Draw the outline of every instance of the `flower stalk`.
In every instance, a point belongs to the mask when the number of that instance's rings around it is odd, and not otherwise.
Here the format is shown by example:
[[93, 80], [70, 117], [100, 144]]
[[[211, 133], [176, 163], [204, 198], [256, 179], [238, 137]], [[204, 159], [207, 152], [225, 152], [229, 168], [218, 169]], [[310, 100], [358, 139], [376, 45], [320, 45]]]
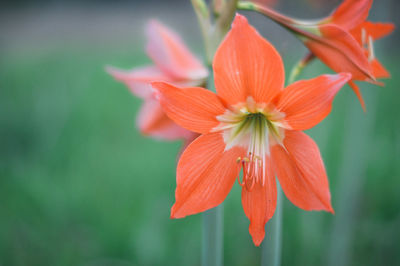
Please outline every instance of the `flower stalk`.
[[[203, 213], [202, 216], [202, 249], [201, 266], [223, 266], [223, 224], [224, 220], [223, 211], [223, 206], [221, 203], [220, 205]], [[215, 92], [214, 78], [213, 71], [212, 67], [210, 65], [209, 69], [209, 74], [206, 86], [208, 90]]]
[[328, 247], [326, 257], [327, 261], [323, 264], [330, 266], [337, 265], [351, 265], [351, 252], [352, 248], [351, 244], [355, 236], [355, 232], [358, 225], [357, 212], [362, 205], [363, 191], [365, 172], [368, 167], [368, 162], [371, 158], [368, 148], [371, 144], [371, 140], [376, 119], [377, 103], [377, 92], [371, 90], [368, 99], [369, 103], [368, 116], [363, 116], [361, 111], [352, 104], [351, 98], [347, 98], [347, 108], [344, 123], [348, 133], [346, 134], [342, 147], [342, 159], [337, 178], [337, 194], [342, 196], [336, 199], [337, 212], [332, 227], [330, 239], [327, 243]]
[[191, 0], [194, 9], [203, 35], [206, 57], [207, 64], [211, 67], [214, 55], [219, 45], [228, 31], [235, 14], [237, 6], [238, 0], [214, 0], [212, 3], [212, 12], [210, 12], [210, 9], [207, 5], [204, 0]]
[[203, 236], [202, 245], [202, 253], [201, 266], [223, 266], [223, 206], [222, 204], [214, 208], [209, 210], [203, 213], [202, 217], [203, 229], [202, 238]]
[[282, 225], [283, 205], [282, 190], [278, 182], [277, 187], [277, 206], [273, 218], [267, 223], [266, 228], [266, 236], [262, 245], [261, 266], [279, 266], [281, 263], [281, 258], [282, 236]]
[[315, 56], [314, 54], [310, 52], [311, 53], [307, 53], [306, 56], [296, 63], [292, 69], [288, 80], [288, 84], [289, 84], [293, 83], [302, 72], [305, 67], [315, 58]]

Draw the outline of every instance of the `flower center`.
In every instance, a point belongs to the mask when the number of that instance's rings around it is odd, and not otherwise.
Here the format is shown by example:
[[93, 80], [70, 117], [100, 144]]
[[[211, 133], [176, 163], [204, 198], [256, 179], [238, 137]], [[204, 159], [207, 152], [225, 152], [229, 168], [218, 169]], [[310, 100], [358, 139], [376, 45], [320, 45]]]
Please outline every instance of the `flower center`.
[[243, 176], [243, 182], [239, 180], [239, 184], [244, 187], [250, 192], [256, 184], [265, 185], [267, 160], [269, 156], [270, 152], [269, 148], [271, 144], [281, 143], [283, 130], [280, 129], [279, 122], [275, 119], [282, 116], [267, 111], [262, 107], [253, 106], [237, 108], [233, 111], [229, 110], [217, 118], [221, 123], [213, 131], [222, 131], [227, 150], [235, 146], [240, 146], [246, 148], [247, 152], [246, 156], [237, 158], [237, 163], [242, 164]]

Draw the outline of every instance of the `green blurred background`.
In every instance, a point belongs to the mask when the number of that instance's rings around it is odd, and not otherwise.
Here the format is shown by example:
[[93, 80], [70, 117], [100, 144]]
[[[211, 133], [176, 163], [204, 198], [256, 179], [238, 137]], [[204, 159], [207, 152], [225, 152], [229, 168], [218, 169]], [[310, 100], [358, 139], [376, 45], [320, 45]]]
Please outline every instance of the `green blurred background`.
[[[169, 210], [174, 201], [176, 156], [181, 144], [156, 141], [140, 135], [133, 121], [141, 103], [123, 85], [114, 81], [103, 69], [107, 65], [129, 68], [151, 63], [144, 53], [143, 27], [148, 19], [157, 18], [178, 31], [196, 54], [202, 55], [201, 38], [190, 1], [120, 1], [116, 2], [96, 1], [9, 1], [0, 10], [0, 265], [116, 265], [199, 265], [201, 250], [201, 214], [178, 220], [169, 220]], [[400, 134], [399, 109], [400, 89], [399, 38], [396, 34], [376, 43], [376, 54], [393, 74], [384, 87], [361, 84], [368, 111], [363, 112], [355, 96], [347, 85], [336, 97], [332, 113], [324, 122], [308, 132], [320, 146], [329, 176], [336, 215], [319, 212], [307, 212], [294, 207], [285, 197], [284, 201], [282, 265], [400, 265]], [[235, 186], [225, 202], [224, 255], [225, 265], [259, 265], [260, 248], [254, 247], [248, 232], [248, 222], [241, 207], [239, 185]], [[245, 13], [262, 34], [275, 45], [282, 54], [287, 71], [307, 50], [284, 30], [259, 15]], [[328, 14], [340, 1], [299, 1], [282, 0], [277, 9], [298, 17], [313, 18]], [[374, 21], [398, 21], [399, 1], [381, 0], [375, 3], [370, 18]], [[319, 62], [313, 62], [301, 77], [308, 78], [331, 71]]]

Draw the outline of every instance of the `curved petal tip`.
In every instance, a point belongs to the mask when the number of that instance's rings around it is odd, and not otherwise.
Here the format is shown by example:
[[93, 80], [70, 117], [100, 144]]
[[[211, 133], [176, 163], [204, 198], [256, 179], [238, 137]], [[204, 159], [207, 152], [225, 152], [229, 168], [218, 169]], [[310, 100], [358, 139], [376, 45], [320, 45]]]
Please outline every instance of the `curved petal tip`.
[[232, 28], [239, 27], [242, 25], [247, 24], [248, 24], [248, 21], [246, 17], [238, 13], [236, 13], [235, 17], [232, 23]]
[[255, 246], [260, 246], [265, 236], [265, 231], [264, 227], [254, 226], [253, 227], [250, 223], [249, 230], [249, 232], [252, 237], [253, 242]]
[[170, 215], [170, 219], [176, 219], [185, 217], [185, 215], [181, 216], [183, 215], [178, 216], [180, 215], [177, 215], [176, 204], [174, 204], [171, 209]]

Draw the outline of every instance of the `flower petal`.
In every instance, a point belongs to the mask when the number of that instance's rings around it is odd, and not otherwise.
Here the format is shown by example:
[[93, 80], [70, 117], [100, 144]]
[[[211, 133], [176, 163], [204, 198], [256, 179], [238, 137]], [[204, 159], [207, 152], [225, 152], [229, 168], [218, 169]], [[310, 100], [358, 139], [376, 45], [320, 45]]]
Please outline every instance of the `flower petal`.
[[249, 25], [245, 17], [238, 14], [235, 18], [230, 31], [218, 49], [215, 56], [213, 65], [216, 89], [219, 96], [227, 103], [233, 105], [240, 102], [245, 102], [248, 96], [252, 96], [256, 102], [269, 102], [279, 91], [283, 89], [284, 79], [284, 70], [282, 60], [279, 54], [276, 50], [269, 42], [262, 38], [254, 28]]
[[285, 137], [283, 141], [284, 147], [277, 145], [272, 146], [272, 153], [274, 168], [279, 180], [285, 194], [293, 204], [305, 210], [323, 210], [334, 213], [331, 204], [331, 198], [328, 181], [325, 169], [318, 147], [312, 139], [302, 132], [298, 131], [285, 131]]
[[314, 79], [298, 81], [290, 85], [280, 93], [276, 107], [281, 112], [285, 114], [285, 118], [283, 119], [288, 125], [290, 129], [297, 130], [305, 130], [313, 127], [325, 118], [330, 112], [333, 99], [337, 92], [350, 80], [352, 74], [345, 73], [341, 73], [336, 75], [322, 75]]
[[206, 78], [208, 71], [201, 63], [189, 50], [177, 34], [157, 21], [153, 20], [147, 26], [146, 31], [148, 40], [146, 50], [149, 56], [163, 72], [167, 73], [176, 80], [197, 80]]
[[265, 225], [272, 217], [275, 211], [277, 202], [277, 189], [275, 177], [272, 169], [271, 162], [269, 158], [267, 158], [268, 165], [266, 167], [267, 172], [266, 175], [266, 181], [263, 187], [260, 183], [256, 183], [251, 191], [249, 191], [243, 186], [242, 193], [242, 203], [244, 211], [246, 215], [250, 221], [249, 231], [252, 237], [253, 241], [256, 246], [259, 246], [264, 238], [265, 234]]
[[170, 119], [167, 116], [162, 109], [158, 101], [152, 98], [147, 98], [141, 108], [137, 118], [137, 125], [140, 130], [142, 134], [151, 136], [160, 139], [168, 140], [185, 139], [192, 139], [195, 133], [187, 130], [179, 126], [174, 122]]
[[224, 113], [225, 109], [217, 95], [212, 92], [205, 89], [196, 87], [188, 88], [178, 88], [169, 84], [161, 82], [156, 82], [151, 85], [158, 91], [157, 96], [166, 114], [179, 125], [191, 131], [202, 133], [207, 133], [219, 124], [216, 117]]
[[363, 47], [360, 46], [350, 33], [333, 24], [327, 24], [319, 26], [319, 30], [323, 37], [316, 37], [313, 39], [306, 39], [305, 44], [318, 58], [337, 73], [344, 72], [348, 72], [352, 74], [354, 79], [363, 80], [366, 78], [373, 78], [367, 56], [365, 55]]
[[124, 83], [131, 91], [134, 95], [140, 98], [146, 98], [151, 97], [152, 93], [152, 89], [150, 85], [151, 82], [158, 81], [172, 82], [171, 78], [163, 73], [160, 69], [154, 66], [146, 66], [148, 67], [135, 68], [131, 70], [122, 70], [117, 68], [111, 67], [106, 68], [107, 72], [113, 76], [117, 80]]
[[240, 164], [236, 163], [237, 158], [243, 156], [246, 151], [242, 148], [236, 147], [226, 150], [222, 135], [219, 133], [210, 133], [212, 134], [202, 135], [192, 142], [183, 153], [179, 161], [177, 168], [177, 186], [175, 194], [176, 201], [171, 210], [171, 218], [180, 218], [207, 210], [221, 204], [231, 189], [240, 170]]
[[359, 100], [362, 107], [365, 112], [366, 110], [365, 102], [364, 100], [361, 93], [360, 88], [356, 85], [354, 81], [351, 81], [348, 83], [349, 85], [352, 89], [356, 95]]
[[372, 71], [375, 77], [378, 78], [390, 78], [391, 75], [390, 74], [380, 62], [375, 58], [370, 62], [372, 69]]
[[[362, 32], [364, 29], [366, 36], [370, 36], [375, 40], [379, 39], [386, 36], [393, 32], [393, 31], [395, 27], [393, 23], [374, 23], [369, 21], [365, 21], [350, 31], [350, 32], [357, 41], [361, 44], [362, 44]], [[364, 40], [367, 41], [369, 40]]]
[[357, 26], [366, 20], [373, 2], [373, 0], [345, 0], [332, 14], [330, 17], [332, 22], [340, 26], [345, 29], [349, 30]]

